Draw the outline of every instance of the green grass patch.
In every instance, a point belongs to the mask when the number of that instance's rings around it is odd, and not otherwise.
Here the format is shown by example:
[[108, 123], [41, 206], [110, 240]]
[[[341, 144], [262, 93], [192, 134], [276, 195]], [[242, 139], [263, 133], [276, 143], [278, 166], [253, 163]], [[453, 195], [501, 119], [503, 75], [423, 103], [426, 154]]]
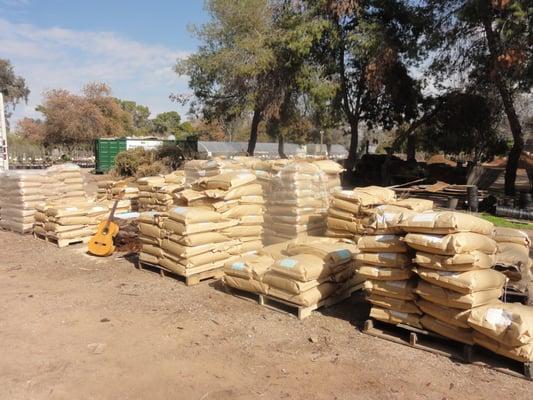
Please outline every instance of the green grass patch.
[[524, 229], [533, 230], [533, 224], [525, 222], [526, 223], [521, 223], [509, 220], [505, 218], [496, 216], [486, 213], [480, 213], [480, 217], [486, 220], [492, 222], [496, 226], [501, 227], [505, 227], [519, 229]]

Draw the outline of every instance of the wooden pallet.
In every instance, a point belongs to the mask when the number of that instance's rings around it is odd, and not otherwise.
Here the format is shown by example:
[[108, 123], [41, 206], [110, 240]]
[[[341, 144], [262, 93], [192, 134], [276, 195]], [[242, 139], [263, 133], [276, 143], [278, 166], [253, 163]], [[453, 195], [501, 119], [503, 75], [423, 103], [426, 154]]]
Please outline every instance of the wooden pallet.
[[55, 245], [60, 248], [62, 248], [67, 247], [71, 245], [82, 244], [86, 244], [90, 241], [91, 237], [78, 238], [72, 239], [57, 239], [51, 238], [46, 235], [39, 234], [35, 233], [33, 233], [33, 237], [37, 239], [43, 240], [49, 243], [51, 243]]
[[223, 288], [224, 292], [240, 299], [258, 304], [260, 303], [260, 296], [262, 296], [258, 293], [250, 292], [231, 287], [225, 284], [224, 283]]
[[342, 292], [329, 297], [322, 301], [314, 305], [308, 306], [301, 306], [273, 296], [260, 294], [259, 297], [259, 304], [275, 311], [296, 315], [299, 320], [306, 318], [311, 315], [314, 310], [330, 307], [350, 298], [353, 293], [362, 289], [363, 284], [359, 284]]
[[30, 228], [28, 229], [23, 231], [14, 229], [9, 227], [4, 226], [0, 226], [0, 231], [15, 233], [21, 235], [31, 234], [33, 229], [34, 228]]
[[394, 325], [371, 319], [365, 321], [362, 331], [367, 334], [379, 338], [443, 356], [470, 364], [492, 369], [509, 375], [526, 379], [533, 380], [533, 363], [529, 362], [519, 362], [499, 355], [475, 345], [464, 344], [431, 332], [402, 324]]
[[224, 274], [223, 269], [219, 268], [201, 272], [195, 273], [188, 275], [183, 275], [165, 268], [159, 265], [152, 264], [144, 262], [139, 261], [135, 264], [139, 270], [156, 270], [163, 277], [168, 276], [172, 277], [177, 278], [184, 281], [187, 286], [191, 286], [196, 285], [204, 281], [213, 279], [216, 280], [222, 278]]

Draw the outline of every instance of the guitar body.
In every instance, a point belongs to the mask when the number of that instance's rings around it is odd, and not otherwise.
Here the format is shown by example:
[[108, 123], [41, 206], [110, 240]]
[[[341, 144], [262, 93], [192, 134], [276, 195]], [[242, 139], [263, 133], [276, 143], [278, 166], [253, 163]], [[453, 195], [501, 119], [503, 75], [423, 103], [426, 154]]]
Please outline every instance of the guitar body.
[[113, 241], [114, 237], [118, 234], [119, 230], [119, 226], [115, 223], [111, 221], [102, 221], [98, 226], [96, 234], [93, 237], [88, 244], [88, 252], [94, 255], [103, 257], [111, 255], [115, 251], [115, 247]]

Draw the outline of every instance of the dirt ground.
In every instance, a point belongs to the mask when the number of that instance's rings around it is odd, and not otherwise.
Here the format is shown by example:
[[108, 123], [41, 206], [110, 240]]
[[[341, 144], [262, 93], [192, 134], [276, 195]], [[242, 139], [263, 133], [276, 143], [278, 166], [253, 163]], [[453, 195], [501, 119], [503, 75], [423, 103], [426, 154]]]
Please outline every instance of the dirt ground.
[[85, 254], [83, 246], [60, 249], [39, 240], [0, 231], [0, 399], [7, 399], [239, 399], [494, 399], [498, 398], [531, 399], [533, 383], [476, 366], [466, 365], [438, 356], [368, 336], [359, 332], [354, 325], [365, 315], [366, 307], [356, 296], [347, 302], [301, 321], [228, 295], [209, 284], [188, 287], [176, 280], [137, 270], [124, 258], [95, 259]]

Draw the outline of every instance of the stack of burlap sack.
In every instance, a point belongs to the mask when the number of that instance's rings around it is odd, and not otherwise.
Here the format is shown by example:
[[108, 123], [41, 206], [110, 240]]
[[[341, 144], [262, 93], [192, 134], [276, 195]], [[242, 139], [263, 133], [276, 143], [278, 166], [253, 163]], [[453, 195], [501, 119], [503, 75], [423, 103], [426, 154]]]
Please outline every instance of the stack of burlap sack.
[[533, 277], [531, 268], [532, 262], [529, 256], [531, 242], [527, 233], [521, 231], [516, 229], [498, 227], [495, 228], [494, 237], [497, 243], [498, 248], [495, 257], [495, 268], [503, 273], [509, 278], [508, 287], [514, 290], [524, 292], [529, 284], [533, 281]]
[[266, 196], [267, 200], [267, 205], [265, 213], [265, 231], [264, 240], [265, 244], [273, 244], [297, 238], [323, 235], [325, 228], [329, 198], [325, 175], [317, 166], [310, 162], [304, 161], [295, 161], [287, 165], [272, 178], [272, 184]]
[[242, 170], [223, 174], [201, 179], [193, 184], [193, 189], [205, 196], [203, 204], [221, 215], [221, 221], [232, 221], [233, 225], [225, 228], [218, 232], [226, 237], [231, 241], [236, 242], [235, 246], [229, 249], [230, 254], [241, 254], [258, 250], [262, 247], [262, 240], [264, 217], [263, 218], [265, 201], [264, 202], [262, 186], [258, 183], [256, 175], [249, 170]]
[[414, 270], [420, 279], [415, 292], [421, 298], [415, 303], [424, 314], [420, 319], [421, 325], [428, 330], [466, 344], [474, 344], [473, 332], [468, 323], [469, 314], [478, 307], [496, 301], [502, 294], [506, 279], [504, 275], [492, 269], [497, 246], [492, 237], [494, 228], [492, 223], [469, 214], [447, 211], [421, 213], [402, 220], [399, 225], [406, 232], [405, 241], [407, 245], [416, 251], [414, 261], [416, 265]]
[[74, 164], [68, 163], [51, 166], [47, 170], [48, 175], [56, 181], [55, 185], [58, 190], [53, 198], [62, 199], [73, 201], [82, 201], [87, 199], [85, 183], [80, 167]]
[[327, 238], [310, 237], [268, 246], [256, 253], [249, 253], [232, 259], [225, 264], [224, 270], [225, 274], [224, 281], [228, 286], [247, 291], [264, 294], [281, 299], [300, 306], [310, 306], [315, 305], [333, 295], [346, 292], [363, 281], [355, 273], [353, 265], [353, 256], [358, 250], [353, 244], [342, 243], [335, 239]]
[[496, 353], [521, 362], [533, 362], [533, 307], [524, 305], [517, 303], [503, 303], [498, 301], [486, 305], [475, 308], [470, 312], [467, 321], [468, 325], [475, 330], [473, 337], [475, 343]]
[[[335, 190], [332, 194], [331, 204], [328, 211], [326, 235], [330, 237], [347, 238], [352, 238], [356, 235], [368, 234], [372, 224], [393, 225], [395, 221], [377, 221], [374, 217], [378, 211], [378, 207], [395, 202], [395, 192], [386, 188], [375, 186], [366, 187], [356, 188], [352, 190]], [[383, 217], [387, 217], [388, 215], [385, 210], [381, 209]]]
[[184, 167], [185, 185], [191, 185], [198, 180], [218, 175], [229, 172], [234, 172], [246, 169], [241, 162], [230, 159], [225, 159], [216, 158], [209, 160], [192, 160], [185, 163]]
[[414, 302], [415, 298], [414, 289], [416, 282], [413, 276], [410, 250], [403, 240], [404, 232], [399, 226], [400, 220], [432, 208], [433, 204], [430, 200], [412, 199], [395, 200], [393, 192], [389, 189], [372, 187], [355, 190], [340, 203], [343, 208], [348, 201], [359, 208], [357, 220], [350, 230], [357, 232], [355, 236], [360, 253], [356, 255], [356, 270], [360, 276], [366, 278], [365, 288], [369, 294], [368, 299], [372, 305], [370, 316], [378, 320], [396, 324], [401, 323], [421, 328], [419, 321], [420, 311]]
[[139, 260], [142, 262], [154, 265], [160, 265], [161, 260], [164, 258], [164, 253], [161, 247], [162, 243], [166, 236], [166, 234], [162, 226], [167, 217], [162, 213], [154, 211], [150, 211], [146, 212], [141, 212], [138, 219], [139, 240], [141, 241], [141, 250], [139, 254]]
[[[139, 178], [136, 183], [139, 190], [138, 199], [138, 207], [139, 211], [155, 211], [164, 212], [174, 205], [175, 201], [175, 194], [183, 190], [184, 188], [184, 175], [183, 171], [176, 171], [170, 175]], [[117, 188], [117, 192], [121, 192], [121, 189]]]
[[318, 160], [313, 163], [320, 168], [324, 172], [326, 180], [326, 185], [328, 192], [332, 193], [337, 190], [341, 189], [341, 179], [340, 175], [345, 169], [338, 163], [334, 161], [325, 159], [326, 160]]
[[44, 203], [36, 207], [34, 233], [40, 236], [44, 236], [57, 241], [63, 240], [74, 241], [82, 241], [87, 239], [95, 233], [98, 223], [107, 218], [109, 212], [109, 208], [103, 204], [86, 201], [69, 202], [61, 201]]
[[35, 172], [17, 171], [10, 171], [0, 174], [0, 226], [6, 229], [20, 233], [27, 233], [32, 231], [34, 222], [35, 207], [44, 202], [48, 196], [54, 195], [51, 189], [52, 181], [46, 172], [42, 171]]
[[226, 218], [220, 213], [201, 207], [174, 207], [168, 211], [167, 218], [163, 221], [162, 226], [164, 237], [161, 243], [161, 247], [163, 251], [163, 257], [160, 261], [160, 266], [184, 276], [222, 268], [225, 262], [230, 256], [230, 250], [239, 244], [239, 240], [231, 238], [222, 232], [226, 229], [237, 224], [236, 221]]

